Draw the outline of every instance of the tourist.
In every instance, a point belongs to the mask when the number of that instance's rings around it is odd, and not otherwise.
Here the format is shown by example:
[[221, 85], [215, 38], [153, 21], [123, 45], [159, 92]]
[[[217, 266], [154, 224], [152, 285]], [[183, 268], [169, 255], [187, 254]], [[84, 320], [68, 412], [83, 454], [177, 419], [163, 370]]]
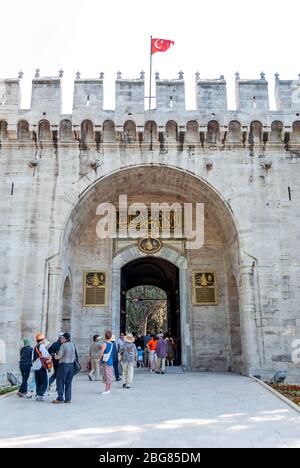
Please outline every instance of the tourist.
[[140, 338], [137, 334], [133, 334], [134, 339], [134, 343], [136, 347], [136, 350], [140, 345]]
[[119, 369], [119, 375], [123, 374], [122, 373], [122, 367], [120, 363], [120, 351], [121, 347], [125, 344], [124, 336], [125, 338], [125, 333], [122, 332], [120, 335], [120, 336], [116, 343], [117, 347], [118, 356], [119, 364], [118, 371]]
[[158, 339], [159, 337], [156, 347], [157, 360], [156, 373], [159, 374], [165, 374], [166, 363], [167, 351], [167, 343], [162, 333], [160, 333]]
[[123, 371], [122, 376], [122, 380], [123, 388], [129, 389], [133, 381], [134, 373], [134, 367], [137, 360], [137, 351], [135, 343], [135, 337], [131, 334], [127, 334], [125, 337], [125, 343], [120, 351], [121, 357], [121, 363]]
[[58, 395], [56, 400], [53, 401], [54, 404], [71, 403], [72, 395], [72, 383], [74, 375], [74, 363], [76, 359], [76, 350], [75, 346], [71, 341], [71, 337], [69, 333], [64, 333], [61, 339], [62, 344], [59, 351], [55, 356], [55, 359], [59, 361], [59, 364], [57, 376], [57, 391]]
[[22, 382], [19, 390], [16, 394], [20, 397], [24, 397], [27, 396], [28, 388], [28, 381], [30, 374], [32, 366], [33, 360], [33, 349], [29, 340], [24, 338], [23, 342], [23, 346], [20, 352], [20, 369], [22, 377]]
[[138, 358], [137, 363], [137, 367], [140, 368], [144, 367], [144, 352], [141, 346], [139, 346], [137, 350], [137, 354]]
[[91, 343], [90, 350], [90, 357], [91, 369], [88, 375], [89, 380], [91, 381], [96, 380], [94, 381], [99, 381], [101, 380], [100, 373], [100, 366], [99, 357], [101, 348], [101, 344], [100, 341], [101, 337], [98, 335], [94, 335], [92, 345]]
[[112, 350], [113, 358], [113, 365], [115, 374], [115, 378], [117, 382], [121, 380], [119, 370], [119, 354], [117, 348], [115, 336], [113, 335], [111, 339], [111, 341], [113, 345], [113, 352]]
[[144, 365], [145, 367], [149, 367], [149, 349], [147, 348], [148, 344], [151, 339], [151, 335], [149, 331], [148, 330], [146, 336], [144, 336]]
[[149, 352], [149, 366], [150, 372], [154, 372], [155, 371], [156, 363], [156, 356], [155, 356], [157, 341], [156, 336], [152, 334], [151, 337], [150, 341], [148, 343], [147, 348]]
[[53, 369], [54, 371], [52, 375], [49, 380], [49, 392], [52, 384], [53, 384], [57, 377], [57, 373], [59, 364], [59, 361], [55, 359], [55, 355], [58, 354], [59, 351], [62, 344], [61, 338], [63, 337], [63, 333], [60, 333], [56, 342], [53, 343], [48, 349], [48, 351], [52, 358], [53, 364]]
[[136, 348], [141, 347], [143, 350], [144, 346], [144, 336], [143, 338], [140, 334], [140, 336], [138, 336], [137, 340], [135, 344], [136, 344]]
[[144, 336], [144, 348], [146, 348], [148, 344], [151, 339], [151, 335], [149, 331], [148, 330], [146, 336]]
[[111, 331], [106, 331], [105, 336], [105, 343], [102, 345], [100, 355], [100, 361], [102, 365], [103, 381], [105, 385], [105, 390], [101, 395], [109, 395], [111, 392], [112, 383], [116, 380], [115, 379], [113, 361], [113, 344], [111, 343], [112, 333]]
[[32, 368], [35, 372], [36, 392], [36, 401], [45, 401], [45, 393], [48, 387], [48, 368], [47, 361], [51, 362], [51, 357], [47, 350], [45, 345], [46, 339], [42, 333], [38, 333], [36, 336], [36, 345], [34, 349], [33, 358], [33, 364]]
[[121, 333], [119, 339], [118, 338], [116, 345], [117, 343], [117, 350], [119, 354], [121, 348], [125, 343], [125, 339], [124, 341], [125, 335], [125, 333]]
[[166, 361], [167, 365], [172, 367], [174, 366], [175, 356], [175, 345], [173, 337], [169, 334], [166, 339], [167, 345], [167, 356]]

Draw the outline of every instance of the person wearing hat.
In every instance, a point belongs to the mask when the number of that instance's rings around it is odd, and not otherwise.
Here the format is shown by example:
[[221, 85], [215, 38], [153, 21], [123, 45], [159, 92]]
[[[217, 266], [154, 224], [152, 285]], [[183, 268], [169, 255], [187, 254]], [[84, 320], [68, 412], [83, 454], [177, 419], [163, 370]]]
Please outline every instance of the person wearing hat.
[[28, 381], [30, 374], [32, 366], [33, 360], [33, 349], [31, 346], [30, 340], [28, 339], [24, 339], [23, 341], [23, 345], [25, 345], [21, 348], [20, 355], [20, 364], [19, 362], [22, 378], [22, 382], [19, 390], [17, 394], [19, 397], [23, 397], [27, 396], [28, 386]]
[[166, 365], [167, 349], [167, 343], [165, 339], [164, 340], [164, 335], [165, 334], [161, 333], [158, 336], [158, 341], [156, 347], [157, 362], [156, 373], [159, 374], [165, 374]]
[[63, 332], [58, 335], [57, 341], [54, 342], [48, 349], [48, 351], [52, 358], [53, 362], [53, 369], [54, 371], [52, 375], [49, 380], [49, 391], [50, 389], [52, 384], [53, 384], [57, 377], [58, 368], [59, 364], [59, 361], [55, 359], [55, 355], [58, 354], [59, 351], [62, 344], [61, 338], [63, 337]]
[[113, 365], [115, 374], [116, 382], [121, 381], [119, 370], [119, 362], [118, 353], [115, 335], [112, 335], [111, 340], [111, 341], [113, 345], [112, 355], [113, 357]]
[[135, 364], [137, 360], [137, 351], [135, 343], [135, 337], [131, 334], [127, 334], [125, 337], [125, 343], [120, 350], [121, 359], [121, 363], [123, 371], [122, 376], [122, 380], [123, 388], [129, 389], [133, 381], [134, 375], [134, 370]]
[[34, 349], [33, 358], [33, 365], [32, 367], [35, 372], [36, 392], [36, 401], [45, 401], [45, 393], [48, 387], [48, 372], [45, 363], [44, 359], [52, 359], [46, 348], [45, 343], [46, 339], [43, 333], [38, 333], [36, 336], [36, 345]]
[[72, 395], [72, 383], [74, 375], [74, 364], [76, 357], [76, 350], [75, 346], [71, 341], [71, 337], [69, 333], [64, 333], [61, 339], [62, 344], [59, 351], [55, 356], [55, 358], [59, 363], [58, 371], [57, 376], [57, 390], [58, 394], [57, 399], [51, 402], [55, 404], [66, 403], [71, 403]]
[[100, 367], [99, 356], [101, 348], [101, 344], [100, 341], [101, 337], [98, 334], [93, 336], [93, 341], [90, 347], [90, 354], [91, 370], [89, 374], [88, 375], [90, 381], [99, 381], [101, 380], [100, 373]]

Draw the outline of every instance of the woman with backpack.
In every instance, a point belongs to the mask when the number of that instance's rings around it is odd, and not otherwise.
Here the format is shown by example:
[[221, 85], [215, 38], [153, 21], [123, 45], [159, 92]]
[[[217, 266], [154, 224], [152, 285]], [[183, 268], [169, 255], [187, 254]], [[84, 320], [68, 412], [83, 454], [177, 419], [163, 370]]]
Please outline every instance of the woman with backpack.
[[35, 372], [36, 390], [36, 401], [45, 401], [45, 393], [48, 387], [48, 369], [51, 369], [53, 367], [51, 357], [47, 350], [45, 343], [46, 339], [42, 333], [38, 333], [36, 336], [36, 345], [34, 349], [33, 360], [33, 364], [32, 368]]
[[111, 341], [112, 335], [112, 331], [106, 331], [105, 336], [105, 343], [102, 345], [100, 355], [100, 360], [102, 367], [103, 381], [105, 385], [105, 391], [101, 394], [106, 395], [110, 395], [112, 383], [115, 381], [115, 375], [113, 363], [113, 345]]

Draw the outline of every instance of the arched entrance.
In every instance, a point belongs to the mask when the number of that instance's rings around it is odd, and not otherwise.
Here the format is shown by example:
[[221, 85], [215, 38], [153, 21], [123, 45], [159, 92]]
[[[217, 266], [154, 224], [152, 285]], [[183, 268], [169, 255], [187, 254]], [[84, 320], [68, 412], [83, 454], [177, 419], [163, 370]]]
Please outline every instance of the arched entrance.
[[242, 361], [243, 353], [242, 348], [241, 325], [238, 286], [235, 277], [232, 275], [228, 282], [228, 291], [229, 313], [230, 338], [231, 352], [231, 370], [236, 373], [242, 373], [243, 369], [243, 359]]
[[[197, 370], [228, 371], [249, 368], [250, 362], [257, 366], [254, 358], [259, 355], [255, 347], [257, 342], [251, 316], [247, 314], [240, 313], [240, 326], [237, 326], [237, 311], [248, 306], [250, 290], [248, 272], [241, 270], [240, 249], [237, 227], [231, 211], [220, 195], [210, 186], [197, 176], [170, 167], [140, 166], [117, 171], [100, 179], [85, 190], [73, 210], [66, 226], [61, 248], [61, 276], [65, 278], [70, 273], [72, 277], [71, 318], [73, 336], [77, 342], [81, 356], [86, 356], [91, 338], [96, 331], [102, 335], [105, 329], [111, 328], [116, 336], [121, 330], [121, 288], [125, 290], [141, 276], [145, 278], [150, 275], [152, 284], [156, 278], [163, 282], [162, 273], [158, 274], [159, 266], [165, 268], [166, 262], [170, 262], [178, 271], [179, 294], [170, 296], [172, 323], [172, 327], [179, 329], [174, 303], [179, 302], [180, 328], [183, 366]], [[139, 200], [148, 205], [152, 202], [204, 203], [205, 207], [205, 245], [198, 251], [186, 250], [184, 242], [162, 240], [162, 249], [156, 254], [148, 254], [141, 251], [136, 240], [128, 239], [100, 240], [96, 234], [96, 226], [99, 219], [96, 214], [98, 203], [110, 202], [116, 205], [119, 196], [126, 193], [130, 204]], [[93, 306], [84, 304], [84, 275], [88, 272], [101, 272], [105, 281], [105, 303]], [[195, 297], [196, 271], [210, 279], [213, 272], [217, 285], [216, 302], [199, 304]], [[58, 329], [56, 288], [49, 282], [52, 289], [47, 315], [50, 330]], [[240, 288], [229, 286], [233, 274]], [[58, 270], [54, 269], [53, 285], [57, 284]], [[143, 275], [134, 274], [135, 269], [143, 270]], [[124, 279], [124, 270], [131, 279]], [[232, 338], [239, 333], [240, 341]], [[171, 273], [164, 278], [172, 277]]]
[[117, 334], [121, 330], [125, 330], [124, 325], [124, 315], [122, 311], [126, 313], [125, 303], [126, 299], [126, 290], [130, 290], [132, 285], [144, 284], [148, 283], [163, 288], [167, 293], [168, 299], [169, 315], [168, 319], [172, 333], [174, 333], [180, 344], [180, 354], [179, 359], [182, 366], [188, 369], [191, 368], [193, 343], [191, 338], [192, 334], [191, 328], [192, 322], [188, 281], [188, 267], [186, 257], [175, 250], [164, 246], [159, 253], [154, 256], [143, 254], [136, 246], [127, 248], [117, 254], [113, 260], [112, 285], [111, 289], [112, 293], [111, 297], [112, 311], [112, 324], [114, 333]]
[[[120, 331], [125, 332], [128, 330], [127, 322], [128, 304], [127, 292], [138, 286], [155, 286], [166, 293], [166, 318], [164, 326], [166, 328], [161, 330], [165, 333], [170, 333], [177, 341], [179, 350], [180, 348], [181, 334], [180, 319], [180, 301], [179, 278], [179, 269], [173, 264], [165, 259], [152, 257], [146, 257], [141, 259], [133, 260], [121, 268], [121, 280], [120, 319]], [[145, 301], [156, 301], [142, 296], [135, 299], [140, 302], [141, 309], [141, 314], [147, 314]], [[147, 327], [147, 332], [156, 333], [156, 330]], [[150, 307], [147, 309], [151, 311]]]

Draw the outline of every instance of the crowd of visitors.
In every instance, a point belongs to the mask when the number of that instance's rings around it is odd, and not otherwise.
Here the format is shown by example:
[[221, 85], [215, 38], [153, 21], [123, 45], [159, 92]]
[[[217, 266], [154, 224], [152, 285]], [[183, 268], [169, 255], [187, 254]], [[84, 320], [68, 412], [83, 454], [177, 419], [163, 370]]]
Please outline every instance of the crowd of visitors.
[[[180, 342], [169, 333], [164, 335], [162, 332], [156, 335], [149, 332], [144, 336], [137, 336], [130, 333], [121, 333], [117, 341], [111, 331], [105, 331], [104, 341], [99, 334], [94, 335], [89, 351], [88, 372], [89, 381], [101, 381], [101, 376], [105, 387], [102, 395], [110, 395], [113, 382], [121, 382], [123, 388], [130, 389], [134, 379], [134, 367], [148, 368], [150, 372], [155, 372], [159, 374], [165, 374], [167, 366], [173, 366], [180, 363]], [[20, 352], [20, 369], [22, 377], [22, 383], [17, 394], [21, 398], [32, 398], [35, 390], [36, 401], [44, 401], [47, 393], [50, 395], [51, 386], [56, 382], [57, 397], [52, 404], [71, 403], [72, 399], [72, 382], [74, 377], [80, 370], [77, 351], [69, 333], [60, 333], [56, 341], [50, 345], [43, 333], [38, 333], [33, 347], [29, 339], [24, 339], [22, 348]]]

